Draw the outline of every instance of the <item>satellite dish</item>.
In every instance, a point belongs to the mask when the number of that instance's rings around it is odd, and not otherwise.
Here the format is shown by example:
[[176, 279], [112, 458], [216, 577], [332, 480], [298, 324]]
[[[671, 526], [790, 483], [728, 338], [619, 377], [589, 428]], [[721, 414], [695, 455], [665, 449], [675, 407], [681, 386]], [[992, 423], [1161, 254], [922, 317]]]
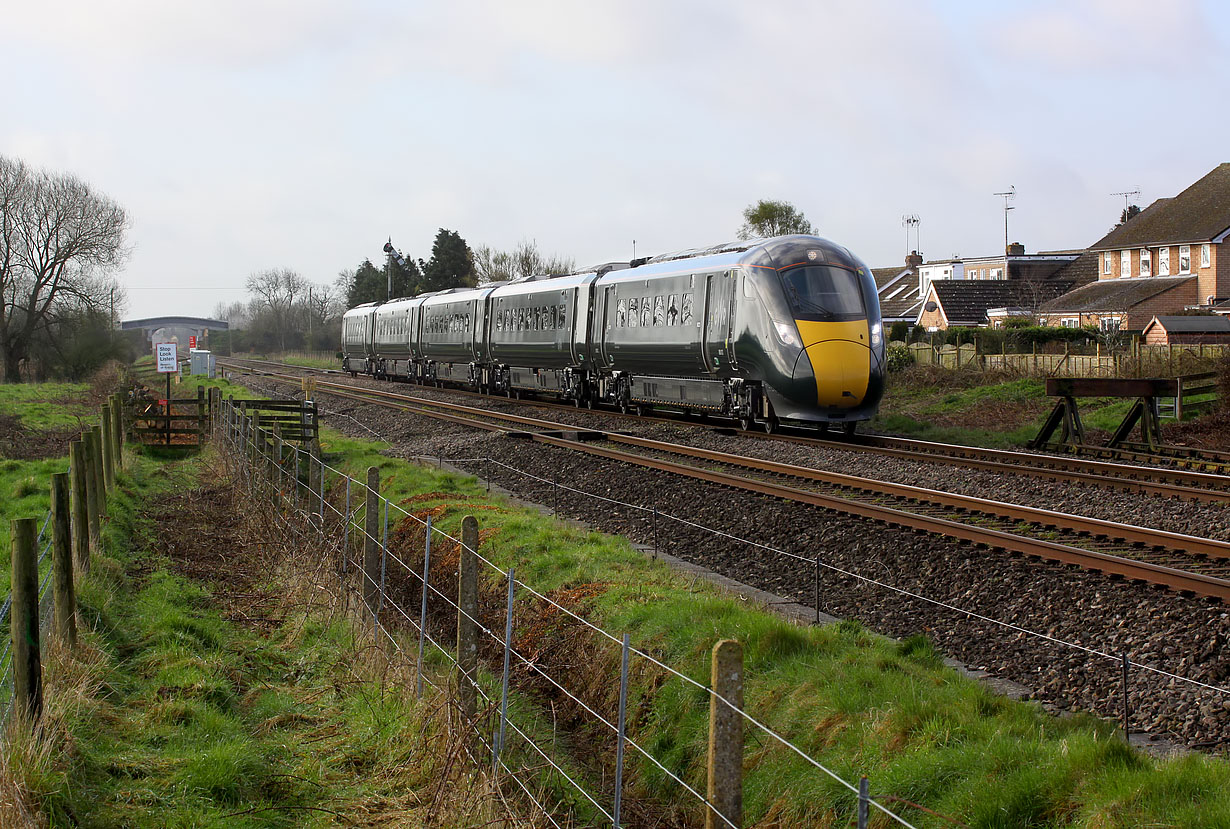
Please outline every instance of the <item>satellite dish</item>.
[[933, 312], [937, 310], [939, 305], [934, 301], [929, 301], [925, 304], [924, 309], [928, 312]]

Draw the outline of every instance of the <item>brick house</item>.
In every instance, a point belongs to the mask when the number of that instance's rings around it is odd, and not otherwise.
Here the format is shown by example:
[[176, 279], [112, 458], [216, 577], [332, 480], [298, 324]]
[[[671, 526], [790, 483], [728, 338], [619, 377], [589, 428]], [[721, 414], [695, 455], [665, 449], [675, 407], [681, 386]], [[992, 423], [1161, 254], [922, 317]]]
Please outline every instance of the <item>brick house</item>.
[[[1173, 198], [1159, 199], [1132, 219], [1116, 228], [1089, 248], [1099, 256], [1099, 279], [1104, 281], [1126, 279], [1152, 279], [1184, 276], [1194, 278], [1194, 305], [1211, 306], [1230, 297], [1230, 184], [1230, 163], [1223, 163]], [[1161, 314], [1181, 310], [1183, 305], [1160, 310]], [[1154, 316], [1150, 313], [1141, 324], [1146, 323]]]
[[1197, 276], [1102, 279], [1076, 289], [1043, 304], [1038, 316], [1040, 324], [1073, 328], [1091, 326], [1107, 331], [1122, 330], [1140, 331], [1154, 316], [1172, 314], [1197, 303]]

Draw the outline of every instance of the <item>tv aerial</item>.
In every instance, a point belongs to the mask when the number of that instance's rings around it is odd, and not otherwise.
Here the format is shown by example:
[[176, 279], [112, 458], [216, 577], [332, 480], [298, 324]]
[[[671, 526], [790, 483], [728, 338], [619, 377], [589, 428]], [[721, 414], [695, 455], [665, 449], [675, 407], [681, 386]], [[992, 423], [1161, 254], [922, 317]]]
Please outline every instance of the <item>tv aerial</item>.
[[1123, 196], [1125, 200], [1125, 212], [1130, 206], [1130, 200], [1134, 198], [1138, 200], [1141, 195], [1141, 190], [1138, 184], [1134, 189], [1127, 191], [1123, 191], [1109, 194], [1113, 196]]
[[[906, 234], [907, 254], [911, 252], [918, 252], [920, 248], [920, 243], [919, 239], [921, 219], [917, 214], [904, 214], [901, 219], [901, 223], [905, 230]], [[915, 244], [913, 248], [910, 248], [909, 239], [911, 228], [914, 232], [915, 236]]]
[[1004, 201], [1004, 238], [1005, 252], [1007, 251], [1009, 234], [1008, 233], [1008, 211], [1015, 208], [1009, 205], [1009, 201], [1014, 200], [1016, 193], [1015, 185], [1011, 185], [1008, 191], [997, 192], [992, 195], [1003, 197]]

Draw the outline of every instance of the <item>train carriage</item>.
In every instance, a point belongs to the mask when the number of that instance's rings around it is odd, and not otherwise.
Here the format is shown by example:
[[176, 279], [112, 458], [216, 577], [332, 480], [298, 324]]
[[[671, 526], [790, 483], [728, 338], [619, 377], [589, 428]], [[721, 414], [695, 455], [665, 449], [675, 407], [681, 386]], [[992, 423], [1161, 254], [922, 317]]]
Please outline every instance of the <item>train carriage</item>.
[[586, 317], [590, 287], [598, 273], [551, 277], [532, 277], [505, 284], [492, 293], [489, 299], [489, 335], [493, 390], [499, 392], [548, 391], [576, 400], [587, 399], [584, 383], [590, 358]]
[[426, 298], [426, 294], [417, 297], [396, 299], [375, 307], [373, 326], [373, 346], [375, 353], [373, 373], [379, 377], [410, 379], [417, 376], [414, 346], [417, 336], [421, 307]]
[[375, 353], [373, 342], [373, 316], [377, 303], [363, 303], [349, 310], [343, 315], [342, 328], [342, 369], [352, 374], [372, 372]]
[[420, 351], [420, 371], [423, 380], [436, 383], [446, 381], [480, 387], [486, 386], [487, 334], [487, 297], [495, 289], [492, 285], [473, 289], [466, 288], [445, 290], [427, 296], [421, 305], [417, 344]]

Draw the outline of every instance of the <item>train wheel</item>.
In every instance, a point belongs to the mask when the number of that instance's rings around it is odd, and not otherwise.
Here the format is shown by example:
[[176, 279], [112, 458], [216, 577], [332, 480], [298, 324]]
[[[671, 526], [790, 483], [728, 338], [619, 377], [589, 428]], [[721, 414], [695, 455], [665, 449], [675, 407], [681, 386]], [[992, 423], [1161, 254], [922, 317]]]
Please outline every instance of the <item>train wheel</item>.
[[756, 422], [754, 416], [750, 415], [744, 415], [739, 418], [740, 428], [744, 431], [752, 431], [755, 427]]
[[780, 422], [778, 418], [774, 416], [770, 416], [763, 421], [764, 425], [764, 429], [767, 434], [773, 434], [780, 431]]
[[629, 414], [633, 408], [629, 402], [625, 400], [621, 400], [618, 405], [619, 411], [623, 414]]
[[846, 437], [852, 437], [855, 435], [857, 427], [857, 422], [853, 421], [850, 421], [843, 424], [843, 432]]

